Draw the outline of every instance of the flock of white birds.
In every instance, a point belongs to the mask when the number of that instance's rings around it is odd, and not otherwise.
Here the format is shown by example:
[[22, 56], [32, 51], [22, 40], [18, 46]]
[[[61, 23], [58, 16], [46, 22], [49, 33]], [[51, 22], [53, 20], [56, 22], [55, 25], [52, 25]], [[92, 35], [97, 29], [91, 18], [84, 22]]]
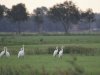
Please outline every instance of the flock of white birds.
[[63, 47], [62, 45], [60, 52], [58, 49], [58, 45], [54, 51], [53, 56], [56, 57], [58, 55], [59, 58], [62, 58], [63, 52]]
[[8, 58], [10, 55], [10, 54], [7, 49], [7, 47], [4, 47], [4, 50], [0, 53], [0, 57], [3, 57], [1, 56], [6, 55]]
[[[53, 53], [53, 56], [56, 57], [58, 55], [59, 58], [62, 58], [63, 52], [63, 46], [62, 46], [60, 51], [58, 50], [58, 46], [56, 46], [56, 48]], [[0, 57], [7, 56], [5, 57], [10, 57], [10, 53], [8, 51], [7, 47], [4, 47], [4, 50], [2, 52], [1, 50]], [[24, 57], [25, 53], [24, 52], [24, 45], [22, 45], [22, 47], [18, 53], [18, 58], [23, 57]]]
[[[4, 47], [4, 50], [0, 53], [0, 57], [7, 56], [5, 57], [10, 57], [10, 53], [8, 51], [7, 47]], [[24, 44], [18, 53], [18, 58], [23, 57], [24, 57]]]

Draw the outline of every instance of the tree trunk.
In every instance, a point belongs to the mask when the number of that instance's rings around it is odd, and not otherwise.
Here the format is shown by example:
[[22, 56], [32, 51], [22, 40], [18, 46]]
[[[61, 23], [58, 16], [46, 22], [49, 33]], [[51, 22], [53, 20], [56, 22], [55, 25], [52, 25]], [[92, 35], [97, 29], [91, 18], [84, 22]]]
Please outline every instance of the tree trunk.
[[89, 21], [89, 32], [91, 32], [91, 25]]
[[68, 32], [70, 27], [70, 24], [67, 20], [67, 22], [62, 19], [64, 18], [61, 18], [61, 21], [65, 31], [65, 35], [66, 34], [70, 33]]
[[67, 24], [67, 25], [64, 23], [62, 23], [65, 31], [65, 34], [69, 34], [69, 30], [70, 24]]
[[20, 34], [21, 32], [21, 23], [19, 22], [17, 22], [17, 33]]

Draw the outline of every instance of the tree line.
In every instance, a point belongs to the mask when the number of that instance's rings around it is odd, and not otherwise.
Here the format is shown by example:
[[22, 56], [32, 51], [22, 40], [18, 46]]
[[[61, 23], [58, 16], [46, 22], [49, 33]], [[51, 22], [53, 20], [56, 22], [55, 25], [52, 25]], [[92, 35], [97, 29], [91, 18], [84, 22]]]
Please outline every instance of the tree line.
[[71, 1], [65, 1], [65, 2], [57, 4], [48, 9], [49, 8], [42, 6], [43, 7], [39, 7], [33, 10], [33, 14], [29, 14], [27, 11], [26, 6], [25, 8], [25, 4], [21, 3], [17, 4], [18, 5], [13, 5], [11, 9], [8, 8], [4, 5], [0, 5], [0, 20], [4, 18], [8, 18], [9, 21], [15, 23], [16, 23], [17, 29], [17, 31], [20, 35], [21, 31], [21, 23], [23, 23], [25, 21], [30, 20], [28, 19], [32, 16], [34, 16], [34, 19], [33, 19], [36, 24], [38, 28], [38, 32], [41, 33], [42, 33], [42, 29], [43, 23], [46, 21], [43, 19], [47, 18], [51, 21], [55, 23], [60, 22], [62, 26], [64, 29], [65, 33], [68, 33], [71, 26], [74, 25], [79, 24], [81, 22], [88, 22], [89, 24], [89, 31], [91, 28], [91, 23], [95, 21], [96, 20], [95, 17], [95, 13], [91, 10], [93, 9], [89, 8], [85, 11], [80, 10], [79, 7], [76, 6], [75, 3], [74, 3]]

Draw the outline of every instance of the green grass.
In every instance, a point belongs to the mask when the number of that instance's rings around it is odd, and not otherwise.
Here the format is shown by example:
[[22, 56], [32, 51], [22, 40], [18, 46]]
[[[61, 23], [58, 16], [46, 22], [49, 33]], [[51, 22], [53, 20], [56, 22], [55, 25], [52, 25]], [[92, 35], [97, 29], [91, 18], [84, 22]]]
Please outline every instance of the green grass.
[[[40, 71], [44, 66], [49, 73], [58, 70], [65, 70], [70, 68], [73, 66], [68, 62], [73, 58], [69, 55], [64, 54], [63, 59], [55, 58], [52, 57], [52, 55], [45, 54], [39, 55], [34, 54], [32, 55], [28, 55], [27, 52], [25, 58], [21, 59], [18, 59], [17, 56], [16, 56], [19, 50], [22, 46], [22, 44], [25, 44], [25, 52], [28, 51], [32, 52], [32, 51], [36, 50], [43, 51], [47, 51], [48, 48], [57, 46], [57, 44], [60, 48], [62, 45], [67, 46], [78, 46], [82, 47], [98, 49], [99, 51], [98, 51], [98, 55], [93, 56], [84, 56], [86, 55], [79, 56], [78, 54], [77, 58], [78, 57], [77, 63], [81, 65], [85, 70], [86, 75], [99, 75], [100, 73], [100, 56], [97, 56], [100, 55], [100, 50], [99, 50], [100, 46], [100, 35], [90, 35], [92, 36], [86, 35], [79, 35], [73, 36], [75, 35], [67, 36], [41, 36], [39, 35], [35, 36], [0, 36], [0, 51], [3, 50], [3, 46], [6, 45], [8, 47], [8, 51], [11, 53], [11, 57], [9, 58], [0, 58], [0, 72], [3, 70], [1, 70], [3, 67], [6, 72], [6, 70], [8, 71], [10, 66], [11, 67], [14, 69], [12, 71], [16, 70], [17, 71], [23, 73], [17, 75], [33, 75], [29, 73], [33, 70], [38, 69]], [[5, 68], [7, 67], [8, 69]], [[24, 68], [26, 69], [21, 69]], [[14, 56], [13, 54], [14, 52]], [[13, 73], [12, 75], [14, 75]], [[32, 69], [29, 69], [30, 68]]]
[[[6, 65], [6, 66], [8, 65], [12, 66], [16, 68], [20, 68], [18, 67], [22, 66], [24, 67], [28, 65], [30, 66], [34, 69], [42, 70], [43, 65], [48, 72], [53, 72], [57, 70], [66, 70], [72, 67], [72, 65], [68, 62], [72, 60], [72, 57], [69, 55], [64, 55], [62, 59], [56, 58], [55, 58], [51, 55], [30, 55], [32, 56], [26, 55], [24, 58], [18, 59], [17, 56], [12, 56], [9, 58], [5, 58], [5, 57], [0, 59], [0, 66], [3, 65], [1, 66]], [[79, 64], [85, 69], [85, 73], [88, 74], [95, 75], [99, 75], [100, 73], [100, 59], [99, 61], [100, 57], [98, 56], [77, 56], [77, 60], [78, 58], [77, 63]], [[28, 71], [24, 72], [27, 73], [27, 72]]]
[[79, 36], [75, 36], [71, 35], [73, 36], [1, 36], [0, 39], [0, 43], [2, 46], [2, 43], [6, 45], [18, 45], [25, 44], [30, 45], [35, 44], [33, 45], [40, 44], [86, 44], [89, 43], [87, 44], [96, 43], [100, 43], [100, 39], [99, 41], [100, 36], [99, 35], [91, 36], [93, 35], [89, 36], [88, 35], [84, 36], [84, 35]]

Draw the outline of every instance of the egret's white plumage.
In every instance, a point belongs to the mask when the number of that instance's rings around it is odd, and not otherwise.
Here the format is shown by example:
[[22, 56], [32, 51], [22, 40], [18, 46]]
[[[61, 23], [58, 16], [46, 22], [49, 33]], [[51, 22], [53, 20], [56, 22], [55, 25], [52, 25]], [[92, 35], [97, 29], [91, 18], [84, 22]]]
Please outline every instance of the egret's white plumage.
[[24, 44], [23, 46], [19, 52], [18, 54], [18, 58], [21, 57], [25, 56], [24, 55]]
[[59, 58], [62, 57], [63, 53], [63, 46], [62, 46], [60, 51], [59, 52], [58, 56]]
[[0, 53], [0, 57], [2, 57], [5, 53], [5, 48], [7, 47], [4, 47], [4, 50]]
[[54, 51], [53, 56], [55, 57], [57, 55], [58, 51], [58, 45]]
[[7, 46], [6, 49], [6, 57], [9, 57], [10, 55], [10, 54], [7, 49]]

